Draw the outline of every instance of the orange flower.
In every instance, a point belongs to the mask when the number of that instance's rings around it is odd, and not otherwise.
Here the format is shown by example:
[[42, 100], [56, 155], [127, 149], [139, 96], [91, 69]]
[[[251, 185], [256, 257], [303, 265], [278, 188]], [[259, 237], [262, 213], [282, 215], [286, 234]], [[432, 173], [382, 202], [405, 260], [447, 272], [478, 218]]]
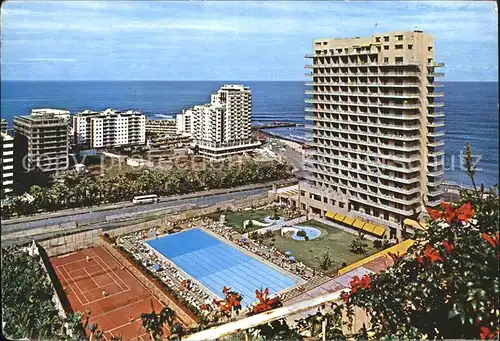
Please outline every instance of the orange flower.
[[448, 254], [452, 253], [455, 247], [454, 247], [453, 243], [449, 243], [449, 242], [445, 240], [442, 244], [445, 249], [446, 253]]
[[350, 283], [351, 287], [351, 291], [353, 294], [359, 289], [366, 288], [370, 288], [371, 281], [371, 277], [368, 275], [363, 275], [362, 279], [360, 280], [358, 276], [354, 276], [351, 282]]
[[445, 202], [441, 202], [440, 207], [441, 205], [441, 210], [435, 210], [427, 207], [427, 212], [428, 212], [432, 220], [436, 220], [444, 218], [447, 223], [450, 224], [453, 222], [462, 222], [466, 223], [474, 216], [474, 211], [471, 203], [468, 202], [456, 209], [454, 209], [452, 205]]
[[498, 231], [496, 234], [496, 238], [494, 239], [484, 232], [481, 235], [483, 239], [484, 239], [490, 244], [492, 248], [496, 248], [499, 243], [499, 235]]
[[493, 339], [495, 335], [494, 334], [487, 326], [481, 326], [480, 329], [480, 338], [481, 340], [488, 339]]
[[272, 299], [268, 298], [269, 293], [269, 289], [267, 288], [263, 291], [256, 290], [255, 293], [256, 293], [256, 297], [259, 301], [259, 302], [253, 309], [253, 313], [258, 313], [270, 310], [278, 307], [282, 305], [281, 302], [280, 298], [277, 296], [273, 298]]
[[425, 257], [431, 262], [431, 264], [436, 262], [437, 261], [445, 262], [444, 261], [444, 259], [439, 255], [438, 251], [434, 249], [431, 245], [427, 244], [426, 248], [424, 252]]

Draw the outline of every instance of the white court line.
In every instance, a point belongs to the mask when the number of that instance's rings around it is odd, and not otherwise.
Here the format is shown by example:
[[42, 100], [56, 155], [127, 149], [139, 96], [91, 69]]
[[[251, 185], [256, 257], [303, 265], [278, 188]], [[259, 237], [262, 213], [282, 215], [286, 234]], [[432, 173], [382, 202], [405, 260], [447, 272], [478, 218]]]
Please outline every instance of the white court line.
[[[108, 276], [115, 281], [115, 282], [121, 289], [126, 291], [130, 290], [130, 289], [122, 279], [117, 275], [113, 269], [97, 255], [95, 255], [101, 262], [106, 265], [106, 266], [109, 270], [109, 272], [107, 272]], [[110, 274], [111, 273], [113, 273], [116, 277], [123, 285], [128, 290], [123, 289], [122, 285], [117, 282]], [[114, 257], [110, 254], [111, 259], [120, 266], [120, 265], [123, 266], [117, 261], [116, 261]], [[104, 271], [105, 269], [102, 264], [98, 264], [102, 267]], [[108, 251], [103, 248], [103, 250], [107, 252]], [[96, 252], [92, 251], [93, 252], [95, 253]]]
[[[83, 293], [98, 289], [104, 289], [106, 287], [110, 285], [117, 284], [115, 283], [111, 283], [101, 286], [99, 286], [99, 287], [87, 290], [83, 292]], [[125, 291], [120, 291], [123, 292]]]
[[[81, 259], [79, 260], [78, 260], [70, 262], [63, 264], [61, 264], [65, 266], [67, 265], [75, 263], [85, 261], [86, 263], [86, 259]], [[77, 270], [83, 269], [81, 268], [79, 269], [74, 269]]]
[[[94, 301], [90, 301], [86, 304], [96, 303], [95, 302], [112, 297], [113, 296], [124, 293], [130, 290], [124, 290], [116, 293], [110, 294], [104, 297], [102, 297], [98, 299], [92, 300]], [[93, 290], [95, 290], [94, 288]]]
[[[62, 267], [67, 273], [70, 278], [78, 290], [81, 294], [83, 298], [87, 301], [89, 300], [85, 296], [82, 291], [69, 272], [68, 272], [64, 266], [63, 264]], [[78, 294], [78, 292], [74, 291], [77, 296]], [[84, 305], [80, 299], [79, 297], [79, 301]]]
[[101, 287], [92, 277], [88, 272], [85, 267], [84, 269], [90, 279], [94, 282], [97, 287], [97, 288], [101, 288]]
[[57, 269], [62, 277], [66, 283], [68, 285], [69, 285], [73, 293], [75, 293], [75, 294], [79, 301], [82, 306], [84, 305], [81, 300], [77, 293], [74, 289], [70, 282], [68, 281], [62, 272], [60, 268], [62, 266], [57, 266]]
[[[108, 266], [109, 271], [106, 271], [106, 270], [102, 264], [98, 263], [101, 267], [103, 271], [103, 274], [106, 274], [122, 291], [126, 291], [125, 290], [120, 283], [118, 283], [114, 277], [109, 273], [113, 272], [114, 274], [114, 270], [113, 270]], [[99, 256], [95, 256], [104, 264], [106, 264]], [[127, 286], [127, 290], [129, 289]]]

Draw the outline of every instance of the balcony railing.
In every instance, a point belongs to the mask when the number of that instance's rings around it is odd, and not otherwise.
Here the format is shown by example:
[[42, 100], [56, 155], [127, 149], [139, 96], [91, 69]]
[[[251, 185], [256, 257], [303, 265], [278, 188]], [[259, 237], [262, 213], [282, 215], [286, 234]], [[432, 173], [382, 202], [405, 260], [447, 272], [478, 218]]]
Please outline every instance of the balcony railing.
[[372, 97], [379, 98], [377, 97], [398, 98], [409, 98], [418, 99], [421, 97], [417, 94], [411, 94], [387, 92], [365, 92], [343, 91], [324, 91], [310, 90], [306, 90], [305, 93], [307, 95], [326, 95], [333, 96], [331, 95], [342, 96], [351, 96], [368, 97]]
[[[321, 113], [326, 113], [348, 115], [353, 115], [365, 117], [374, 117], [382, 119], [391, 119], [412, 120], [419, 119], [421, 115], [398, 115], [382, 113], [374, 113], [362, 111], [347, 111], [339, 110], [323, 109], [307, 107], [305, 109], [306, 112]], [[318, 117], [306, 116], [306, 120], [323, 119]], [[400, 126], [397, 127], [400, 128]]]
[[304, 103], [321, 104], [326, 104], [343, 105], [356, 106], [377, 107], [381, 107], [409, 109], [419, 109], [421, 104], [415, 103], [416, 104], [404, 103], [382, 103], [376, 102], [378, 103], [363, 102], [357, 101], [359, 102], [350, 101], [330, 100], [310, 99], [306, 99]]

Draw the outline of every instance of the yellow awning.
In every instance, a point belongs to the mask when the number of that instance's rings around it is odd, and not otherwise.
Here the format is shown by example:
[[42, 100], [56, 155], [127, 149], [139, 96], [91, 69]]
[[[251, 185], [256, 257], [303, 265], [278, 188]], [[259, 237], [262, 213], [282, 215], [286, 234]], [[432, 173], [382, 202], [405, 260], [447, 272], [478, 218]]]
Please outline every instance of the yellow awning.
[[366, 44], [362, 44], [361, 47], [368, 47], [372, 44], [370, 43]]
[[346, 217], [343, 222], [346, 224], [351, 225], [352, 225], [355, 220], [354, 218], [350, 217]]
[[340, 213], [337, 213], [335, 217], [333, 218], [336, 220], [340, 222], [342, 222], [346, 217], [346, 216]]
[[363, 225], [366, 223], [364, 221], [358, 220], [356, 219], [352, 225], [357, 228], [362, 229], [363, 229]]
[[415, 229], [423, 229], [427, 230], [428, 226], [426, 223], [421, 223], [420, 225], [417, 221], [407, 218], [406, 218], [403, 223], [408, 226]]
[[375, 227], [376, 226], [371, 223], [366, 223], [363, 228], [363, 230], [364, 230], [371, 233], [374, 229]]
[[328, 211], [325, 215], [327, 218], [334, 219], [334, 218], [336, 214], [337, 213]]
[[385, 233], [385, 228], [381, 226], [378, 225], [377, 224], [372, 232], [374, 234], [380, 237]]
[[381, 45], [383, 44], [378, 42], [376, 43], [372, 43], [372, 45], [377, 46]]

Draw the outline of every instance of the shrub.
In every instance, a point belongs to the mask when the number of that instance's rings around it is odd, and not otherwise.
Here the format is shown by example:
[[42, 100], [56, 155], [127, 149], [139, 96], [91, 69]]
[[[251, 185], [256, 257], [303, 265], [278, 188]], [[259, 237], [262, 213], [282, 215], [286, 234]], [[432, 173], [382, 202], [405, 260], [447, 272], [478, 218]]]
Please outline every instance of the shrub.
[[307, 233], [303, 230], [299, 230], [296, 234], [298, 237], [303, 237], [301, 238], [307, 237]]
[[351, 243], [350, 247], [350, 251], [353, 253], [358, 254], [366, 254], [368, 245], [365, 240], [364, 235], [360, 233]]
[[373, 242], [373, 247], [378, 249], [382, 248], [382, 241], [379, 239], [375, 239]]

